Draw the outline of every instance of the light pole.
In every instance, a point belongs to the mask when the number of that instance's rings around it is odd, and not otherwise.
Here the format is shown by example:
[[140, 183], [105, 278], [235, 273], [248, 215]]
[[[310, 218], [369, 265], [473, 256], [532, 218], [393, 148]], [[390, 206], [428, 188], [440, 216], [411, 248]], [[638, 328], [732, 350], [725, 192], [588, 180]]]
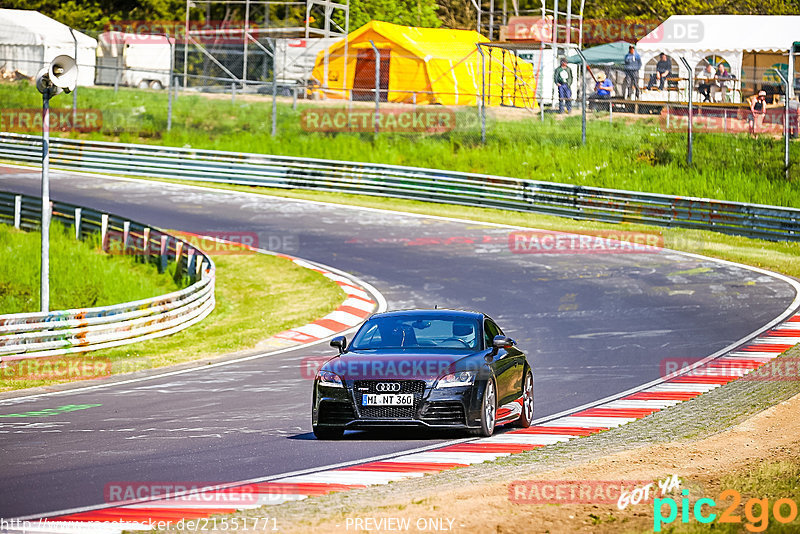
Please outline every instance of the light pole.
[[43, 96], [42, 127], [42, 181], [41, 188], [42, 194], [41, 217], [41, 260], [40, 283], [40, 299], [41, 313], [49, 312], [49, 232], [51, 212], [50, 208], [49, 185], [49, 99], [62, 91], [69, 92], [75, 89], [77, 81], [77, 65], [74, 59], [65, 55], [58, 55], [49, 66], [40, 70], [36, 78], [36, 87]]

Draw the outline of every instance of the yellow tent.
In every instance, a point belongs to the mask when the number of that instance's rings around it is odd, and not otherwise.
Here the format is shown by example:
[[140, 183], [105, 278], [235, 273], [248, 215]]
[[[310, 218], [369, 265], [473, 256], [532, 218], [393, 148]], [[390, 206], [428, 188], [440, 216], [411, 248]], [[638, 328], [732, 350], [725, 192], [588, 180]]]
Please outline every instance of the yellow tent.
[[[482, 66], [476, 43], [489, 43], [487, 39], [475, 31], [408, 27], [373, 20], [347, 36], [347, 54], [345, 63], [345, 38], [318, 54], [312, 75], [326, 98], [351, 98], [355, 100], [374, 100], [375, 80], [375, 57], [370, 41], [379, 49], [380, 59], [379, 81], [381, 101], [426, 104], [461, 105], [476, 105], [480, 99]], [[534, 70], [531, 64], [517, 58], [513, 52], [494, 47], [482, 47], [485, 57], [484, 83], [487, 105], [507, 105], [533, 108], [535, 88]]]

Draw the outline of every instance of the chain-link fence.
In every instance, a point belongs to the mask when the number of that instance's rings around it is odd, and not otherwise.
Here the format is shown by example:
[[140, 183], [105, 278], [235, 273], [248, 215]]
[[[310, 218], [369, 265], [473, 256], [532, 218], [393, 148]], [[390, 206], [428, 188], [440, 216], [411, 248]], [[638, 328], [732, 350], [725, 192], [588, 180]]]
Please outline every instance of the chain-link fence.
[[[507, 43], [490, 43], [471, 35], [462, 38], [417, 36], [412, 42], [392, 41], [365, 33], [359, 41], [275, 38], [242, 31], [205, 33], [199, 29], [192, 39], [162, 35], [115, 35], [108, 32], [81, 32], [97, 42], [95, 49], [82, 37], [63, 43], [59, 52], [77, 56], [80, 74], [77, 96], [54, 99], [55, 116], [71, 103], [78, 110], [100, 111], [103, 121], [94, 129], [118, 139], [147, 140], [173, 130], [235, 136], [237, 132], [266, 131], [283, 143], [276, 148], [318, 145], [337, 157], [335, 145], [343, 139], [380, 140], [400, 146], [448, 148], [455, 156], [474, 147], [462, 169], [548, 180], [592, 183], [630, 189], [660, 190], [667, 179], [675, 183], [692, 174], [700, 185], [693, 194], [718, 198], [735, 197], [724, 177], [739, 176], [745, 183], [751, 175], [792, 182], [798, 177], [797, 129], [798, 107], [795, 99], [786, 100], [788, 73], [770, 65], [753, 63], [736, 71], [720, 56], [684, 63], [681, 57], [644, 56], [640, 68], [632, 72], [617, 64], [584, 63], [575, 48], [554, 51], [543, 46], [522, 47]], [[0, 70], [6, 79], [30, 79], [46, 64], [47, 54], [30, 48], [24, 55], [10, 46], [0, 45]], [[38, 95], [32, 87], [25, 98], [5, 100], [2, 129], [9, 131], [32, 131], [33, 117], [24, 125], [9, 115], [9, 108], [35, 110]], [[223, 93], [228, 100], [258, 106], [243, 114], [214, 107]], [[176, 98], [210, 93], [207, 105], [193, 99], [192, 110], [176, 112]], [[408, 153], [401, 161], [435, 166], [449, 164]], [[92, 131], [91, 125], [78, 125], [73, 112], [73, 123], [64, 118], [61, 130]], [[616, 181], [602, 181], [613, 170]], [[361, 159], [379, 156], [366, 152]], [[631, 176], [618, 178], [623, 170]]]

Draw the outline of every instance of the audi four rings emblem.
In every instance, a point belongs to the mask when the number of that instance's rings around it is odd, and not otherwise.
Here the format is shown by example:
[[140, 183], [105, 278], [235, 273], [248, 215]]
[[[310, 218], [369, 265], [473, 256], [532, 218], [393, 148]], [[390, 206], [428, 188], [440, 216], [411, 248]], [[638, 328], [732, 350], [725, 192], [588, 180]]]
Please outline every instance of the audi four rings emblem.
[[378, 392], [396, 392], [400, 390], [400, 383], [379, 383], [375, 385]]

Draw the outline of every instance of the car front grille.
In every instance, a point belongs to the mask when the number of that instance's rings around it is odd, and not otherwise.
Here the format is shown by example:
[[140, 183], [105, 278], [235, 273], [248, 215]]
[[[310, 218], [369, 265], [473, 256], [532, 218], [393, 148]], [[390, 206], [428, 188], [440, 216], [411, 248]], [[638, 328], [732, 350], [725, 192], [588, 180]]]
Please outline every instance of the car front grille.
[[419, 413], [422, 420], [430, 424], [465, 424], [465, 411], [462, 403], [458, 402], [432, 402], [426, 405], [424, 409]]
[[[361, 418], [386, 419], [391, 419], [398, 418], [409, 419], [414, 418], [421, 401], [425, 388], [425, 382], [420, 380], [360, 380], [355, 382], [353, 390], [357, 408]], [[414, 402], [412, 406], [361, 406], [361, 394], [374, 393], [380, 393], [377, 389], [377, 384], [386, 382], [399, 383], [400, 387], [399, 391], [393, 391], [392, 393], [404, 394], [411, 393], [414, 395]]]
[[352, 405], [350, 403], [331, 401], [322, 401], [320, 404], [318, 418], [320, 423], [328, 425], [344, 425], [353, 420], [355, 416]]

